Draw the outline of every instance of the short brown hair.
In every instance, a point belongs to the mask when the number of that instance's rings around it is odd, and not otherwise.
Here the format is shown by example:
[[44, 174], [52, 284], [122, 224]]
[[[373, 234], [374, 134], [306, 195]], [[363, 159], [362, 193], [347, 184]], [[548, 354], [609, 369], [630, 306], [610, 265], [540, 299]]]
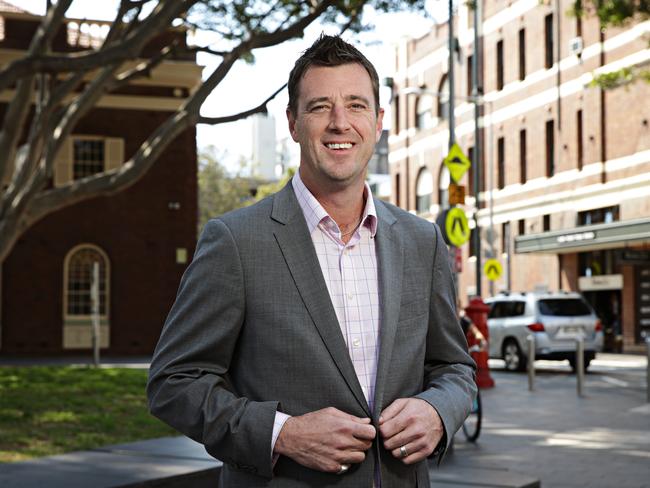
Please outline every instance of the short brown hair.
[[354, 63], [361, 64], [370, 76], [375, 102], [375, 112], [379, 113], [379, 81], [377, 73], [371, 62], [356, 48], [339, 37], [322, 34], [298, 59], [290, 73], [288, 84], [289, 101], [288, 108], [295, 117], [299, 95], [298, 90], [300, 81], [310, 67], [315, 66], [322, 66], [331, 67]]

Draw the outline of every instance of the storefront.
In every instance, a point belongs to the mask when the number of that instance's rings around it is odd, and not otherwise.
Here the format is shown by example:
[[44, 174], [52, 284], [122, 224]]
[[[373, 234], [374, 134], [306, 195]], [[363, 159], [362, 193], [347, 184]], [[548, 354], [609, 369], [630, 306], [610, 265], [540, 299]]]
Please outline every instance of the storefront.
[[515, 238], [515, 254], [536, 253], [557, 254], [560, 265], [562, 288], [581, 292], [592, 305], [601, 319], [606, 333], [606, 349], [613, 351], [627, 351], [640, 350], [643, 346], [643, 337], [650, 334], [650, 218], [587, 225], [532, 235], [523, 235]]

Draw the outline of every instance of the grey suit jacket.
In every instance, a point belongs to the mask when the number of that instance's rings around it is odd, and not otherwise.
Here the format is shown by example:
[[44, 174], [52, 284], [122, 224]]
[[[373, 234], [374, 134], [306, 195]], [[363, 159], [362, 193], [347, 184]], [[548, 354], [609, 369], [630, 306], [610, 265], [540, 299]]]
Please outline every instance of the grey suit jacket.
[[399, 397], [416, 397], [426, 400], [439, 412], [449, 441], [466, 417], [475, 393], [472, 361], [454, 311], [455, 299], [447, 250], [437, 227], [377, 199], [378, 228], [376, 238], [381, 308], [380, 329], [380, 352], [376, 382], [375, 411], [370, 411], [352, 365], [301, 209], [290, 183], [282, 191], [256, 204], [210, 221], [202, 232], [193, 261], [183, 276], [177, 297], [165, 324], [153, 358], [147, 390], [151, 412], [186, 435], [204, 444], [210, 454], [224, 462], [220, 487], [372, 487], [376, 462], [381, 466], [381, 488], [429, 486], [426, 462], [409, 467], [394, 458], [377, 439], [363, 462], [341, 476], [308, 469], [283, 456], [272, 466], [271, 438], [276, 409], [294, 416], [331, 406], [359, 417], [371, 417], [375, 425], [383, 408]]

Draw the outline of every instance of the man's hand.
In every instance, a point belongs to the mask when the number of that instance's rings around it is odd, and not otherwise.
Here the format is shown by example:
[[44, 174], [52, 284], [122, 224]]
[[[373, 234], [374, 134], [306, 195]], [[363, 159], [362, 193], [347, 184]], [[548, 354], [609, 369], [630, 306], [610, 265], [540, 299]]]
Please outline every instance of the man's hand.
[[[406, 464], [411, 464], [421, 461], [430, 455], [436, 447], [444, 434], [444, 428], [441, 420], [436, 410], [427, 402], [418, 398], [400, 398], [391, 403], [382, 413], [379, 420], [379, 430], [384, 442], [384, 447], [391, 452], [393, 456], [401, 460]], [[404, 446], [404, 450], [399, 449]]]
[[274, 452], [289, 457], [300, 464], [309, 468], [325, 472], [338, 473], [343, 464], [361, 463], [365, 458], [365, 453], [371, 446], [376, 434], [375, 426], [370, 425], [371, 419], [357, 417], [343, 412], [335, 408], [332, 407], [289, 418], [284, 425], [276, 442]]

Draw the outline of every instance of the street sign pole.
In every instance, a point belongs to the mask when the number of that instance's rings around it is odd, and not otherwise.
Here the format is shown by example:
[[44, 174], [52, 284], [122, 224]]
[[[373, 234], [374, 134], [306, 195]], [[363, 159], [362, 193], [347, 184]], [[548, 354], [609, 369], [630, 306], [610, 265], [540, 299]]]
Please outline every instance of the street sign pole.
[[[455, 143], [455, 89], [454, 66], [455, 42], [453, 24], [453, 0], [448, 0], [448, 39], [449, 61], [448, 75], [449, 89], [449, 100], [448, 104], [449, 110], [449, 149], [451, 150]], [[459, 280], [458, 273], [454, 271], [453, 274], [456, 296], [459, 297]]]
[[473, 244], [475, 248], [476, 265], [475, 269], [476, 277], [476, 295], [480, 297], [482, 294], [482, 259], [481, 236], [478, 217], [481, 167], [482, 154], [481, 133], [479, 124], [480, 116], [480, 107], [479, 102], [482, 95], [482, 86], [478, 85], [482, 81], [479, 77], [479, 71], [481, 56], [481, 49], [479, 44], [482, 17], [480, 10], [482, 0], [475, 0], [473, 6], [474, 42], [474, 49], [472, 57], [472, 95], [474, 99], [474, 129], [475, 135], [473, 159], [472, 163], [473, 167], [473, 182], [468, 183], [473, 185], [473, 192], [475, 199], [475, 210], [474, 214], [475, 230], [475, 238]]

